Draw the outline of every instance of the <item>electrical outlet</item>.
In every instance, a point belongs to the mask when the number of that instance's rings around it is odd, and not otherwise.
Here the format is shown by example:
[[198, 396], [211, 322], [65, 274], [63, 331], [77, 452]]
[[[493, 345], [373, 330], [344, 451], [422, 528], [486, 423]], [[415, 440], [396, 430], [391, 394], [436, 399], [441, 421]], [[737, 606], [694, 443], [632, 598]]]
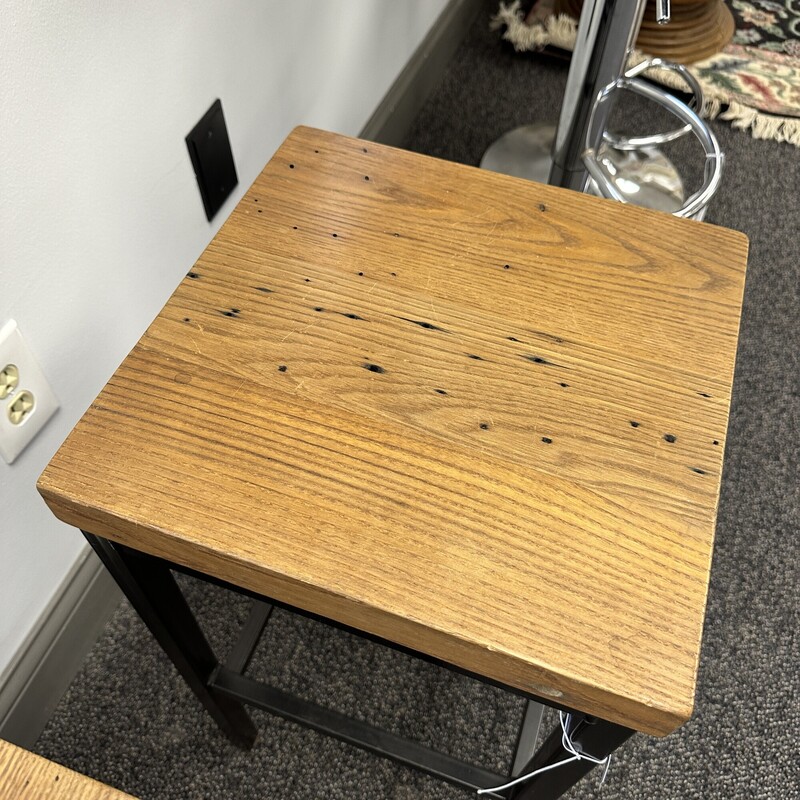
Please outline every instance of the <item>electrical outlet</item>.
[[14, 320], [10, 320], [0, 328], [0, 454], [10, 465], [43, 427], [57, 409], [58, 402], [40, 367], [22, 337]]

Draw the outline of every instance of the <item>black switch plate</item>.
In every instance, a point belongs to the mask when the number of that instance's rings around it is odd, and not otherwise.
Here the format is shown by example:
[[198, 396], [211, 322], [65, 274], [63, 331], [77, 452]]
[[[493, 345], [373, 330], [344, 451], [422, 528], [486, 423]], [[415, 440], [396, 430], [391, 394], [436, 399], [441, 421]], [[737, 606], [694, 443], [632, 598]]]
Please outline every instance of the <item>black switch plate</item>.
[[212, 219], [237, 184], [238, 180], [232, 154], [227, 130], [220, 100], [218, 98], [187, 136], [186, 141], [208, 220]]

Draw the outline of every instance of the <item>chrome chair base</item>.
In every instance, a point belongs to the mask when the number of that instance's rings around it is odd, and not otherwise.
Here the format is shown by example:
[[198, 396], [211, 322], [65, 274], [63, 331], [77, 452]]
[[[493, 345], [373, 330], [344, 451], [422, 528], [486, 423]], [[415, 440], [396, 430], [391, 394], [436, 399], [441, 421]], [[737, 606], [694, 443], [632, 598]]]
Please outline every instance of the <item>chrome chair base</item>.
[[551, 153], [556, 129], [556, 125], [538, 124], [529, 124], [510, 130], [490, 145], [481, 159], [480, 168], [541, 183], [547, 184], [552, 160]]
[[[599, 150], [598, 162], [602, 171], [628, 203], [671, 213], [677, 211], [686, 200], [683, 182], [675, 166], [657, 147], [651, 147], [622, 151], [604, 143]], [[555, 125], [531, 124], [512, 129], [494, 142], [483, 155], [480, 168], [547, 184], [552, 162], [551, 154], [556, 129]], [[588, 193], [602, 196], [595, 182], [589, 178]]]

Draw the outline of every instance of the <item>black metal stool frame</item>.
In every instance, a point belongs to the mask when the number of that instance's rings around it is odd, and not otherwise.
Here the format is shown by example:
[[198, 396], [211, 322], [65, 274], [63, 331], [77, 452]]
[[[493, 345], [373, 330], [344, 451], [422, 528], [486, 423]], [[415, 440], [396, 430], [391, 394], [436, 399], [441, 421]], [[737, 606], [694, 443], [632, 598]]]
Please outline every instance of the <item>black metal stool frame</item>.
[[[562, 747], [562, 731], [558, 726], [526, 763], [519, 758], [524, 747], [530, 745], [532, 719], [539, 728], [535, 714], [526, 713], [520, 727], [512, 775], [502, 775], [465, 762], [412, 741], [351, 718], [248, 677], [244, 673], [274, 606], [298, 613], [495, 686], [535, 702], [571, 713], [569, 733], [576, 750], [604, 760], [635, 732], [629, 728], [572, 710], [546, 699], [498, 683], [412, 649], [237, 587], [226, 582], [83, 531], [84, 535], [178, 671], [223, 732], [235, 744], [246, 749], [252, 747], [258, 733], [245, 708], [247, 703], [425, 772], [472, 792], [506, 783], [509, 779], [566, 759], [570, 754]], [[179, 571], [253, 598], [256, 602], [224, 664], [217, 659], [170, 570]], [[518, 786], [490, 796], [521, 800], [550, 800], [561, 796], [596, 765], [583, 758], [539, 774]]]

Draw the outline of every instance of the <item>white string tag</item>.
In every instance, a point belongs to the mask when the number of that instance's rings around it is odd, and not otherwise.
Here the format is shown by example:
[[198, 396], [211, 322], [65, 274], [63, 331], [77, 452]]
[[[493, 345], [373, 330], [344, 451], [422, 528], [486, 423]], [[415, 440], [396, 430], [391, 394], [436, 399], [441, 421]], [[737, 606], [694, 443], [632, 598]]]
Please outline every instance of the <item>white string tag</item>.
[[611, 758], [610, 754], [603, 759], [599, 759], [586, 753], [578, 751], [572, 740], [568, 731], [572, 715], [559, 710], [559, 718], [562, 730], [562, 747], [571, 756], [558, 762], [536, 769], [505, 784], [495, 787], [476, 790], [478, 795], [498, 793], [524, 782], [539, 774], [565, 765], [574, 761], [586, 760], [598, 765], [605, 765], [600, 783], [603, 784], [606, 778], [610, 764]]

